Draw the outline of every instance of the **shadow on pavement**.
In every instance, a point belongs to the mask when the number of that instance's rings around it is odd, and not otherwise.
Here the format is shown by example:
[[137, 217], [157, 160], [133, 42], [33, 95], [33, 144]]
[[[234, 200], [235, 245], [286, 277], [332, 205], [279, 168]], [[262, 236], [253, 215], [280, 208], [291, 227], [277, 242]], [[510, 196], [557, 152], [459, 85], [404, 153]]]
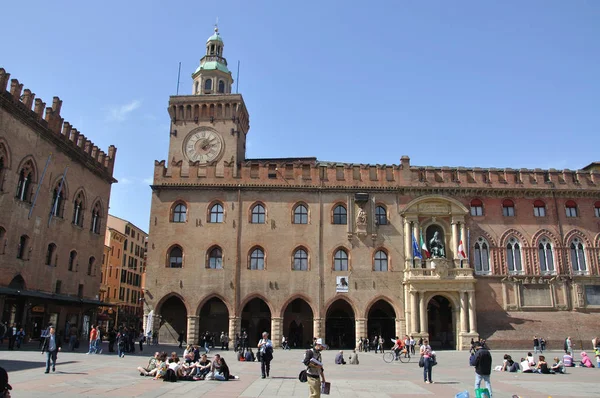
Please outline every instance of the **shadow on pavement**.
[[[3, 361], [2, 366], [7, 372], [18, 371], [32, 369], [41, 369], [45, 368], [45, 362], [46, 356], [40, 356], [40, 361], [34, 361], [36, 362], [28, 361], [21, 361], [17, 360]], [[65, 362], [57, 362], [57, 366], [73, 363], [79, 363], [79, 361], [69, 361]]]

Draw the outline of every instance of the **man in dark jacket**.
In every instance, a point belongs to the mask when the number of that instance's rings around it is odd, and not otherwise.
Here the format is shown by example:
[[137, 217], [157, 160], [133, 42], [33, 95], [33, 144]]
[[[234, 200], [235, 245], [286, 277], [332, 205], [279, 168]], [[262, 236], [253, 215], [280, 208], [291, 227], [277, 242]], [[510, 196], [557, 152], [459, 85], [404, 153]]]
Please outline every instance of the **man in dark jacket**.
[[490, 352], [485, 348], [483, 348], [480, 342], [475, 342], [475, 348], [476, 352], [472, 361], [472, 365], [475, 366], [476, 377], [475, 382], [475, 390], [481, 387], [480, 386], [481, 381], [484, 380], [486, 387], [488, 390], [491, 398], [492, 396], [492, 391], [490, 379], [491, 372], [492, 366], [492, 358]]
[[44, 340], [42, 347], [42, 354], [46, 352], [46, 365], [45, 374], [49, 373], [50, 367], [52, 361], [52, 371], [55, 371], [56, 362], [57, 358], [57, 354], [61, 349], [62, 342], [60, 337], [55, 334], [55, 327], [50, 327], [48, 336]]

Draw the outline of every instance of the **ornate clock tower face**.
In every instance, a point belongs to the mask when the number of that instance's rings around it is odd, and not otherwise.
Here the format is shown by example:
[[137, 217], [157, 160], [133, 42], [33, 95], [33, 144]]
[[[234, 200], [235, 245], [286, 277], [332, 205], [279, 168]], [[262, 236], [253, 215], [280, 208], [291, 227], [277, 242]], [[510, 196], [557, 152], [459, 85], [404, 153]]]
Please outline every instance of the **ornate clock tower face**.
[[186, 138], [183, 145], [183, 151], [188, 160], [194, 162], [198, 162], [201, 164], [206, 164], [217, 160], [223, 152], [224, 146], [224, 141], [221, 135], [217, 132], [211, 129], [204, 128], [200, 128], [192, 131]]

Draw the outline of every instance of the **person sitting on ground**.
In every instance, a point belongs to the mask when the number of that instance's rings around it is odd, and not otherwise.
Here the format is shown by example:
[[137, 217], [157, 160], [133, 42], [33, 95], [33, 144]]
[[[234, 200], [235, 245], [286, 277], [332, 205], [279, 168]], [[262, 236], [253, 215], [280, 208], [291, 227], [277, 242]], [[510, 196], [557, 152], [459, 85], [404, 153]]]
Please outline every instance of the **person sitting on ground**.
[[255, 356], [251, 348], [249, 348], [246, 352], [244, 356], [245, 361], [248, 362], [254, 362], [255, 360]]
[[523, 373], [533, 373], [533, 370], [528, 360], [524, 358], [521, 358], [521, 362], [520, 365]]
[[215, 371], [214, 375], [214, 379], [220, 381], [227, 381], [233, 379], [237, 379], [240, 377], [232, 375], [231, 375], [230, 371], [226, 362], [224, 358], [219, 356], [220, 357], [216, 360], [219, 362], [219, 368], [220, 368], [219, 372]]
[[147, 367], [139, 367], [136, 369], [140, 372], [140, 376], [151, 376], [150, 372], [151, 372], [157, 368], [158, 363], [160, 355], [160, 353], [159, 352], [155, 352], [154, 357], [150, 359]]
[[583, 367], [592, 368], [596, 367], [593, 364], [585, 351], [582, 351], [581, 354], [581, 359], [580, 366]]
[[183, 353], [183, 357], [186, 363], [190, 363], [193, 362], [194, 358], [194, 354], [193, 345], [189, 344], [188, 344], [185, 349]]
[[529, 364], [533, 369], [536, 365], [536, 363], [533, 356], [531, 352], [528, 352], [527, 355], [527, 359], [529, 363]]
[[565, 353], [563, 356], [563, 362], [565, 367], [574, 367], [575, 365], [573, 358], [569, 353]]
[[503, 363], [502, 365], [498, 365], [493, 369], [496, 371], [509, 371], [509, 369], [513, 362], [511, 357], [507, 354], [505, 354], [503, 358]]
[[164, 378], [169, 367], [168, 368], [167, 359], [168, 355], [166, 352], [162, 352], [159, 357], [157, 366], [152, 372], [148, 372], [151, 374], [154, 373], [154, 379], [152, 380], [156, 380]]
[[562, 374], [566, 373], [565, 370], [565, 368], [562, 361], [557, 357], [554, 358], [554, 363], [551, 368], [551, 372], [555, 373], [556, 374]]
[[354, 365], [358, 365], [359, 363], [358, 355], [356, 352], [356, 350], [353, 350], [353, 352], [350, 356], [349, 361], [350, 364]]
[[341, 365], [345, 365], [346, 363], [343, 356], [343, 351], [339, 351], [335, 358], [335, 364]]
[[207, 354], [202, 354], [200, 359], [198, 363], [193, 363], [192, 368], [190, 374], [193, 378], [193, 380], [204, 380], [206, 376], [211, 370], [211, 366], [212, 366], [211, 362], [207, 358]]
[[549, 374], [551, 373], [547, 363], [545, 360], [545, 356], [541, 355], [539, 357], [538, 363], [535, 370], [536, 373], [545, 374]]

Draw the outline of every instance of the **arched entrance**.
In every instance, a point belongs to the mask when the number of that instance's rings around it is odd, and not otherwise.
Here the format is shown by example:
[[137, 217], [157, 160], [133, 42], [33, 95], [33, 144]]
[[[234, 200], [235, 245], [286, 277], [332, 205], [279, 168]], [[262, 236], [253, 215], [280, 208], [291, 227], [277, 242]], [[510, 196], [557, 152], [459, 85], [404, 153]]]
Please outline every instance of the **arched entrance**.
[[178, 342], [178, 337], [180, 333], [184, 333], [184, 337], [187, 341], [187, 335], [186, 331], [187, 327], [187, 310], [185, 305], [179, 297], [175, 296], [170, 296], [160, 307], [158, 312], [161, 316], [160, 320], [159, 339], [160, 343], [168, 343], [172, 344]]
[[427, 306], [428, 320], [428, 329], [430, 344], [433, 349], [447, 349], [452, 350], [456, 349], [456, 339], [453, 322], [453, 310], [452, 303], [445, 297], [437, 295], [431, 298]]
[[395, 326], [395, 320], [396, 316], [395, 311], [391, 305], [386, 300], [379, 300], [370, 307], [367, 324], [368, 337], [371, 342], [374, 336], [382, 336], [384, 340], [384, 348], [388, 349], [393, 346], [391, 339], [395, 337], [396, 333]]
[[289, 344], [291, 348], [307, 348], [312, 342], [313, 336], [313, 311], [309, 304], [304, 299], [298, 298], [288, 304], [284, 313], [283, 320], [283, 335], [287, 337]]
[[[18, 328], [24, 326], [25, 318], [26, 314], [25, 309], [25, 297], [13, 296], [6, 296], [1, 322], [10, 325], [16, 323]], [[9, 284], [8, 288], [23, 292], [26, 288], [25, 280], [20, 274], [14, 277]]]
[[216, 337], [215, 344], [219, 344], [220, 340], [219, 339], [222, 332], [224, 332], [227, 336], [229, 333], [229, 312], [225, 303], [219, 297], [213, 297], [203, 304], [199, 313], [199, 335], [201, 339], [207, 332]]
[[355, 314], [350, 304], [346, 300], [339, 299], [330, 305], [327, 311], [326, 318], [326, 342], [332, 348], [342, 348], [353, 349], [356, 347], [355, 334]]
[[269, 306], [267, 305], [265, 301], [259, 298], [254, 298], [245, 305], [242, 312], [242, 318], [241, 325], [242, 331], [246, 331], [248, 336], [248, 343], [250, 347], [256, 347], [260, 339], [263, 332], [271, 333], [271, 314]]

